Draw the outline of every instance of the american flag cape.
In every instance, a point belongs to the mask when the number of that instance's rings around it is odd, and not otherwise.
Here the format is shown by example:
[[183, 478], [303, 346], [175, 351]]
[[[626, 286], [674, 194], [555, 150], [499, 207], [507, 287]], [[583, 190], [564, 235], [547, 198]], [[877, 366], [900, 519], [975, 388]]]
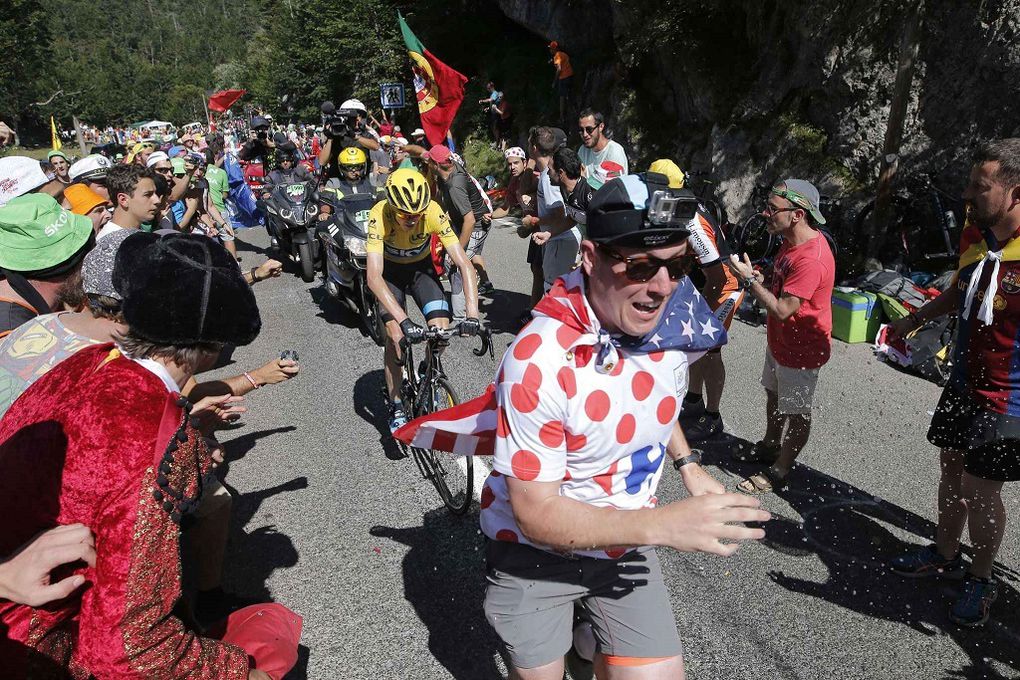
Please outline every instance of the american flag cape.
[[[679, 350], [687, 353], [691, 363], [706, 352], [727, 343], [726, 331], [688, 277], [683, 278], [668, 301], [658, 324], [652, 332], [641, 338], [615, 338], [602, 328], [585, 300], [583, 272], [579, 268], [558, 280], [533, 310], [533, 317], [551, 317], [581, 334], [568, 349], [573, 352], [576, 366], [585, 366], [594, 359], [596, 371], [607, 372], [618, 363], [620, 347], [631, 353], [649, 353], [667, 350]], [[482, 395], [459, 405], [415, 419], [393, 433], [396, 439], [416, 448], [444, 451], [460, 455], [493, 456], [496, 433], [497, 409], [495, 383], [491, 383]]]

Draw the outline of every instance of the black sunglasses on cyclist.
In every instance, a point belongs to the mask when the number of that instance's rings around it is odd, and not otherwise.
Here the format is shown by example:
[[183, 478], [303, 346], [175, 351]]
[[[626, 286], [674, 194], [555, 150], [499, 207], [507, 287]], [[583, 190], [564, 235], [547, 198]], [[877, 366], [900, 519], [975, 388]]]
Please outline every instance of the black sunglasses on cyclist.
[[643, 283], [650, 280], [657, 274], [660, 268], [665, 267], [669, 278], [673, 281], [678, 281], [688, 273], [690, 266], [690, 258], [685, 254], [666, 260], [649, 256], [626, 257], [608, 246], [599, 245], [598, 248], [604, 252], [607, 256], [626, 265], [624, 273], [630, 281]]
[[594, 126], [579, 126], [579, 131], [584, 134], [591, 134], [602, 124], [598, 124]]

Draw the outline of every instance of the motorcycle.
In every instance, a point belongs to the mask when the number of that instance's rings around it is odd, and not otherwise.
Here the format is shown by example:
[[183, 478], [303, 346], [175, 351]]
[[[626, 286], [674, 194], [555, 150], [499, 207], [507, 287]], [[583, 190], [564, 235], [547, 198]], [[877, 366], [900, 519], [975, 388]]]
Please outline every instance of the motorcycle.
[[383, 345], [386, 333], [379, 303], [367, 284], [367, 228], [370, 210], [379, 198], [373, 194], [353, 194], [340, 198], [335, 192], [323, 191], [320, 200], [332, 208], [332, 215], [324, 221], [319, 223], [318, 235], [322, 250], [322, 269], [326, 290], [329, 296], [346, 303], [359, 318], [366, 333], [379, 346]]
[[314, 234], [318, 210], [314, 181], [289, 184], [281, 184], [275, 187], [264, 202], [264, 210], [270, 235], [275, 239], [275, 246], [285, 255], [290, 257], [299, 267], [302, 280], [311, 283], [315, 277], [315, 264], [320, 254], [320, 245]]

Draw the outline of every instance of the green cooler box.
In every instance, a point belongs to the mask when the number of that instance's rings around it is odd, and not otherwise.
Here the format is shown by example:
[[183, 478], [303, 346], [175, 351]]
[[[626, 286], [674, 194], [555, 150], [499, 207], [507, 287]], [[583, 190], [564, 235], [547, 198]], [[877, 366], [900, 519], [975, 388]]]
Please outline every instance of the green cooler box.
[[857, 290], [845, 290], [835, 289], [832, 296], [832, 336], [847, 343], [873, 342], [881, 322], [882, 314], [882, 307], [876, 294]]

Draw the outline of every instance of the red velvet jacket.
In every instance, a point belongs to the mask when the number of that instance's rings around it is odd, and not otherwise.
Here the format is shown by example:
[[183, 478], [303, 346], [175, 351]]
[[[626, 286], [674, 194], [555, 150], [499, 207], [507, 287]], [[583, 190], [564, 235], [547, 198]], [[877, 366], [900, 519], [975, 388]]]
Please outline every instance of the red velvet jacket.
[[0, 600], [0, 631], [6, 628], [6, 640], [0, 640], [0, 667], [5, 677], [36, 678], [248, 678], [249, 656], [239, 647], [194, 634], [170, 613], [180, 595], [179, 510], [200, 493], [200, 478], [210, 470], [210, 457], [200, 433], [187, 423], [179, 395], [169, 393], [163, 382], [144, 367], [121, 356], [110, 344], [84, 349], [59, 364], [31, 386], [12, 406], [0, 424], [0, 555], [8, 555], [39, 532], [59, 524], [82, 522], [95, 534], [97, 567], [75, 569], [88, 579], [82, 590], [62, 601], [37, 609]]

